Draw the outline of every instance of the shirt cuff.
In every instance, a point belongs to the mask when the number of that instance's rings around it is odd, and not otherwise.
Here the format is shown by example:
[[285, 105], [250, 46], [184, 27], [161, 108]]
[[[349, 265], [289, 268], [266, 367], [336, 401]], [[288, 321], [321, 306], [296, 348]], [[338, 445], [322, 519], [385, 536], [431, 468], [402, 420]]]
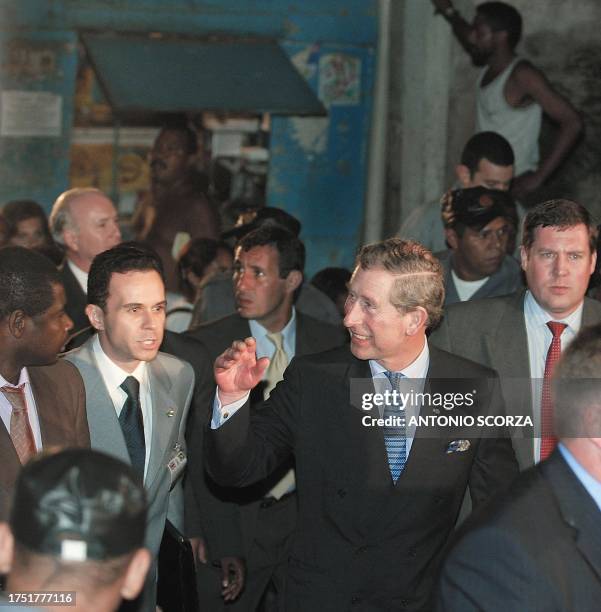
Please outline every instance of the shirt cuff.
[[242, 398], [231, 404], [224, 406], [222, 406], [219, 396], [218, 391], [216, 391], [213, 404], [213, 413], [211, 421], [211, 429], [217, 429], [233, 416], [248, 400], [250, 395], [250, 391]]

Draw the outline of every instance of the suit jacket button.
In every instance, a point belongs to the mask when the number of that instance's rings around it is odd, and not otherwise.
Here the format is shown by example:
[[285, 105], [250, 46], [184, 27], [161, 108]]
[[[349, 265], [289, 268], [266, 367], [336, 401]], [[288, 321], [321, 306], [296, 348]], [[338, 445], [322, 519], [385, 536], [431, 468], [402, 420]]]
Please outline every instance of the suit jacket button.
[[416, 557], [417, 555], [417, 551], [415, 547], [410, 547], [408, 553], [409, 557]]
[[361, 603], [361, 598], [357, 597], [358, 596], [353, 596], [351, 599], [351, 603], [354, 605]]
[[401, 607], [405, 608], [409, 606], [409, 601], [405, 599], [404, 599], [400, 601]]
[[337, 493], [340, 498], [344, 498], [346, 496], [347, 492], [345, 489], [339, 489], [337, 492]]
[[368, 547], [366, 546], [361, 546], [355, 550], [355, 554], [358, 555], [365, 553], [368, 549]]

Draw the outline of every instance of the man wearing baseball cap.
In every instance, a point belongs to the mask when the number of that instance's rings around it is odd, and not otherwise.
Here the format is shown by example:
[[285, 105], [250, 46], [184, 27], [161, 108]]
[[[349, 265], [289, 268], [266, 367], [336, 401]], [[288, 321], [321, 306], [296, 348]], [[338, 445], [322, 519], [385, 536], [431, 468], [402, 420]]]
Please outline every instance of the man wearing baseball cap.
[[28, 463], [21, 472], [17, 484], [9, 523], [0, 523], [0, 573], [9, 572], [4, 599], [0, 601], [0, 610], [11, 609], [18, 603], [48, 610], [61, 610], [67, 605], [70, 610], [109, 612], [117, 609], [123, 599], [134, 599], [142, 588], [151, 559], [150, 552], [143, 547], [147, 508], [145, 494], [142, 484], [132, 468], [121, 461], [100, 452], [86, 449], [72, 449], [52, 454], [39, 455]]
[[522, 284], [520, 267], [517, 261], [506, 254], [508, 239], [517, 222], [516, 206], [510, 195], [506, 192], [479, 187], [451, 191], [442, 203], [442, 217], [445, 228], [446, 240], [451, 249], [436, 254], [444, 267], [446, 295], [445, 305], [468, 300], [504, 295], [516, 291]]

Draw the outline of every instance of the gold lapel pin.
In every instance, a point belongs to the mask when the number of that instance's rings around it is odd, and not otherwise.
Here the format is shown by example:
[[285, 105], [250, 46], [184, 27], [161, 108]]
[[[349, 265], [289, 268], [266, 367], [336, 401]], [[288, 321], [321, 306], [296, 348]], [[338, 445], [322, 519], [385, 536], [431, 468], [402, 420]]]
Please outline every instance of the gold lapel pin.
[[175, 410], [173, 409], [171, 409], [166, 412], [167, 417], [174, 417], [175, 415]]

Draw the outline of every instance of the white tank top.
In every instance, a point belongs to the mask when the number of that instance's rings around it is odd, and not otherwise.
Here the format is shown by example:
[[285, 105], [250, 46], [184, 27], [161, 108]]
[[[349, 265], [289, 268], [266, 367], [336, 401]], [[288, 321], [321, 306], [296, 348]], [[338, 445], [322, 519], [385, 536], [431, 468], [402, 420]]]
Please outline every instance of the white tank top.
[[514, 175], [517, 176], [527, 171], [537, 169], [539, 160], [538, 140], [541, 127], [542, 115], [542, 108], [536, 101], [525, 107], [517, 108], [510, 106], [507, 102], [504, 95], [505, 85], [515, 66], [523, 59], [517, 56], [495, 79], [484, 87], [480, 86], [488, 68], [483, 69], [477, 82], [477, 132], [486, 131], [494, 131], [505, 137], [512, 146], [515, 158]]

